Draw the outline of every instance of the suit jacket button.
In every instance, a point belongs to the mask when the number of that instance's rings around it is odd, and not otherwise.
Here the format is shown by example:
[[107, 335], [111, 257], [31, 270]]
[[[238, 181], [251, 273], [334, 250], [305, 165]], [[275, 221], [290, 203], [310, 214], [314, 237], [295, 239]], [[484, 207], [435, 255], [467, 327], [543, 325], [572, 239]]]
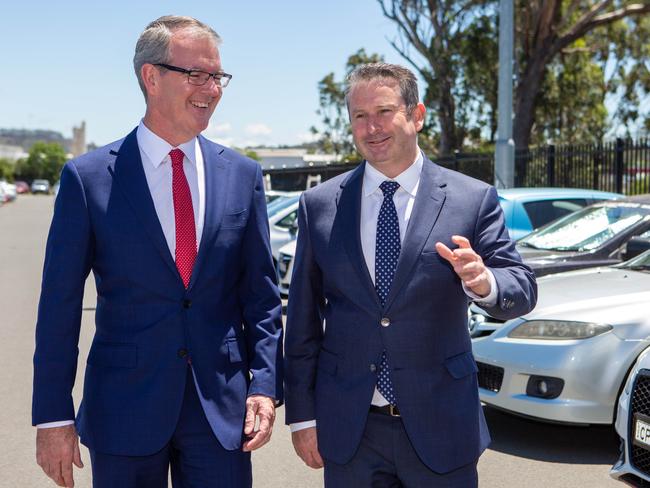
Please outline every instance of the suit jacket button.
[[191, 300], [187, 299], [184, 299], [182, 305], [184, 309], [188, 309], [191, 308], [192, 304]]
[[384, 327], [388, 327], [390, 324], [391, 323], [389, 318], [385, 317], [383, 317], [380, 322], [380, 325]]
[[375, 371], [376, 373], [377, 367], [375, 364], [370, 364], [370, 371], [374, 373]]
[[188, 351], [184, 348], [182, 348], [178, 350], [178, 356], [181, 358], [186, 358], [188, 354]]

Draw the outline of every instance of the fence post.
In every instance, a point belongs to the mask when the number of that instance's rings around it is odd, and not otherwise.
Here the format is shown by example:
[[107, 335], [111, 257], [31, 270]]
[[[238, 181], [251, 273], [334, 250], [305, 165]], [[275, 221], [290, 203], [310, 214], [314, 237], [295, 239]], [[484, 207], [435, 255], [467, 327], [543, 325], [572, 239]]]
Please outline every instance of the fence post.
[[552, 187], [555, 186], [555, 149], [556, 149], [555, 145], [551, 144], [552, 145], [548, 145], [547, 158], [547, 176], [548, 186]]
[[615, 191], [618, 193], [623, 193], [623, 185], [624, 163], [624, 148], [625, 144], [623, 138], [616, 138], [615, 159], [615, 179], [616, 187]]

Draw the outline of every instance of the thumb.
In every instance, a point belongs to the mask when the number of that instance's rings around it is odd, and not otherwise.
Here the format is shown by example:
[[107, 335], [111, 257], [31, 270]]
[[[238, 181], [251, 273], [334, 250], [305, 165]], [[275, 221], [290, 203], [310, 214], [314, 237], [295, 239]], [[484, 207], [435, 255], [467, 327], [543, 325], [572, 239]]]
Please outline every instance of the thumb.
[[255, 416], [257, 409], [257, 402], [252, 402], [247, 405], [246, 412], [244, 432], [247, 436], [253, 432], [255, 424]]
[[437, 242], [435, 245], [437, 251], [441, 257], [442, 257], [451, 263], [453, 263], [456, 259], [455, 255], [454, 254], [446, 245], [441, 242]]
[[80, 452], [79, 444], [77, 441], [75, 444], [73, 455], [73, 462], [78, 468], [82, 468], [84, 467], [83, 463], [81, 459]]

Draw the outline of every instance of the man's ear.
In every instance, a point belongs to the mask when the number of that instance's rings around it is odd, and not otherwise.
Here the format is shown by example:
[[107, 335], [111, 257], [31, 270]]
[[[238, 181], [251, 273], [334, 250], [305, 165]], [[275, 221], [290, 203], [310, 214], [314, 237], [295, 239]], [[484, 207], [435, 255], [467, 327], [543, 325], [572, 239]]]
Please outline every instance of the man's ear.
[[425, 117], [426, 109], [423, 103], [418, 103], [413, 111], [412, 116], [415, 122], [416, 128], [418, 132], [423, 128]]
[[155, 95], [159, 87], [160, 72], [153, 64], [145, 63], [141, 68], [141, 78], [143, 82], [148, 95]]

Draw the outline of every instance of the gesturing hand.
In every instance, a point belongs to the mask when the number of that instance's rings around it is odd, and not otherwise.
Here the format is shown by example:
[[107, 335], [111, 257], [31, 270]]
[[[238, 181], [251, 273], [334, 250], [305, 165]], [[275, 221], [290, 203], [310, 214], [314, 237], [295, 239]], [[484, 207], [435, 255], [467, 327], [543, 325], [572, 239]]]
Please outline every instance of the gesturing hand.
[[309, 427], [292, 433], [292, 440], [294, 448], [299, 457], [310, 467], [315, 469], [322, 468], [324, 465], [323, 461], [318, 450], [317, 437], [317, 427]]
[[70, 487], [74, 487], [73, 471], [72, 464], [74, 463], [78, 468], [82, 468], [83, 464], [81, 460], [79, 447], [78, 438], [74, 425], [65, 425], [67, 426], [48, 428], [38, 428], [36, 439], [36, 459], [38, 464], [49, 477], [59, 486]]
[[[275, 403], [273, 399], [269, 397], [261, 395], [250, 395], [246, 401], [246, 412], [244, 432], [248, 439], [243, 445], [242, 449], [246, 452], [260, 448], [270, 440], [272, 433], [273, 424], [275, 419]], [[259, 418], [259, 429], [255, 430], [256, 418]]]
[[487, 270], [482, 259], [471, 247], [469, 240], [462, 236], [454, 235], [451, 240], [460, 247], [453, 250], [450, 249], [444, 244], [438, 241], [435, 246], [439, 254], [451, 264], [455, 272], [469, 289], [478, 296], [484, 297], [490, 294], [491, 288]]

